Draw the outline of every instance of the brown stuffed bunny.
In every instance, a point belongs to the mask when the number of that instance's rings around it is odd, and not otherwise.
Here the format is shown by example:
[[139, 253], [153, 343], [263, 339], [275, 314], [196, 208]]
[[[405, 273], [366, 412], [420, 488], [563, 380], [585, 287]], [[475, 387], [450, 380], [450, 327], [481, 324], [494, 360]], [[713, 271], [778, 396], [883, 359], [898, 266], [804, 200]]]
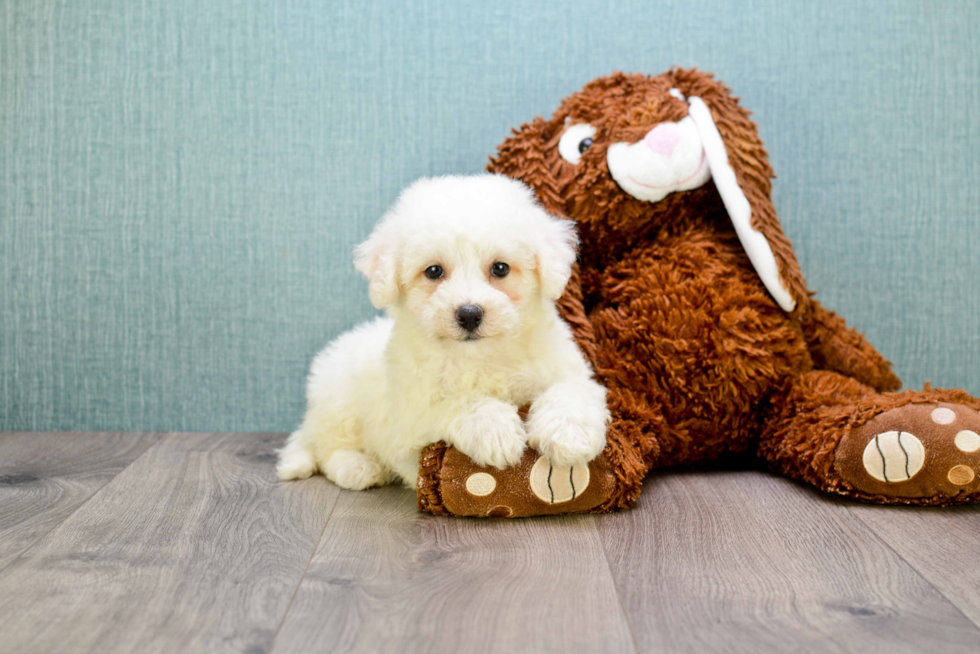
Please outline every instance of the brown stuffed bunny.
[[[889, 504], [950, 505], [980, 500], [980, 402], [959, 389], [894, 392], [901, 386], [886, 360], [860, 335], [812, 298], [771, 202], [771, 169], [755, 125], [724, 85], [698, 70], [674, 69], [657, 77], [617, 74], [595, 80], [564, 100], [551, 119], [526, 123], [501, 145], [487, 169], [524, 181], [532, 187], [547, 210], [577, 221], [582, 241], [577, 269], [561, 301], [562, 312], [608, 393], [612, 415], [606, 451], [586, 469], [558, 469], [530, 450], [518, 467], [503, 471], [479, 468], [455, 450], [438, 444], [423, 452], [419, 488], [420, 508], [435, 513], [518, 516], [583, 511], [602, 512], [630, 506], [637, 499], [643, 478], [651, 468], [709, 461], [744, 454], [760, 456], [776, 471], [827, 491], [866, 501]], [[474, 475], [494, 476], [493, 492], [472, 493], [490, 486], [466, 482]]]

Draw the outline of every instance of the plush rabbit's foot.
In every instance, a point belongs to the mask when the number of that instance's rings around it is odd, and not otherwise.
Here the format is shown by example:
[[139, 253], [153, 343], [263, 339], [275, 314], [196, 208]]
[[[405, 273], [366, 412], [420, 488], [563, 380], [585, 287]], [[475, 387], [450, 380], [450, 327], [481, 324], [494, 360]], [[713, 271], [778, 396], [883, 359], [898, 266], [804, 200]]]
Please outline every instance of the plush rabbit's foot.
[[979, 494], [980, 486], [980, 413], [962, 404], [940, 403], [912, 403], [881, 413], [843, 437], [837, 448], [835, 466], [842, 480], [862, 492], [887, 498], [906, 499], [913, 503], [930, 498], [954, 502], [967, 501]]
[[503, 470], [478, 465], [457, 449], [439, 443], [426, 448], [422, 456], [422, 473], [419, 480], [419, 508], [432, 513], [485, 517], [524, 517], [542, 515], [589, 512], [610, 498], [615, 488], [615, 478], [608, 460], [604, 454], [589, 463], [571, 466], [557, 466], [531, 448], [526, 449], [519, 463]]

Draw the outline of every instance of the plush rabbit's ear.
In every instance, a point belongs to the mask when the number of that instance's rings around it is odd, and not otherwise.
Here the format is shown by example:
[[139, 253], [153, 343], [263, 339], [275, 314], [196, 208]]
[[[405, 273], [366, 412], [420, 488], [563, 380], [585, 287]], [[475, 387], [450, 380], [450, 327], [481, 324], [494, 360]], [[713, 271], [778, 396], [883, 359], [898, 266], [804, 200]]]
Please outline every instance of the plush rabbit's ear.
[[771, 179], [773, 175], [755, 125], [726, 88], [705, 74], [695, 71], [683, 71], [694, 79], [688, 80], [688, 112], [698, 130], [712, 177], [746, 253], [766, 288], [782, 309], [788, 312], [805, 309], [809, 304], [809, 295], [790, 242], [783, 232], [771, 200]]
[[752, 208], [737, 179], [735, 172], [729, 163], [729, 157], [721, 136], [706, 104], [698, 97], [691, 97], [689, 101], [689, 114], [697, 127], [701, 141], [712, 177], [745, 251], [768, 291], [784, 311], [791, 312], [796, 308], [796, 301], [781, 279], [780, 270], [774, 253], [766, 237], [752, 226]]

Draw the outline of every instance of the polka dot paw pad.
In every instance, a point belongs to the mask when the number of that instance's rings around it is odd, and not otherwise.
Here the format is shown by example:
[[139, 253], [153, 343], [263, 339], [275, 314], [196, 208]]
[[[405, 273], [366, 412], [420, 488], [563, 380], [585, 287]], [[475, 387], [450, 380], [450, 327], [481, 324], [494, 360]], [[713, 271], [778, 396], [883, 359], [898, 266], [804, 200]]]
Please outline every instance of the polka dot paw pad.
[[446, 451], [440, 470], [439, 490], [443, 504], [453, 514], [463, 516], [498, 517], [523, 517], [539, 515], [585, 512], [601, 504], [610, 497], [615, 486], [615, 478], [608, 459], [603, 455], [587, 465], [564, 467], [552, 465], [549, 460], [531, 449], [527, 449], [519, 465], [503, 470], [478, 466], [458, 450], [450, 447]]
[[966, 406], [941, 403], [937, 404], [910, 404], [884, 412], [845, 435], [837, 447], [835, 466], [842, 479], [855, 488], [866, 493], [901, 498], [949, 497], [980, 490], [980, 413]]

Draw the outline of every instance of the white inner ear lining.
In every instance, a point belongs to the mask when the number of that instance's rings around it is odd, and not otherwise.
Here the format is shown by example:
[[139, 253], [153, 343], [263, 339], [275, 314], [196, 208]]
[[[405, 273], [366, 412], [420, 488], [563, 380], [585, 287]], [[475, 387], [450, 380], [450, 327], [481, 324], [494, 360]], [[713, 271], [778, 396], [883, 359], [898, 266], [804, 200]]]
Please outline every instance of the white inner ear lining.
[[751, 226], [751, 206], [739, 185], [734, 171], [729, 164], [727, 152], [723, 141], [707, 105], [698, 97], [689, 97], [689, 113], [697, 128], [712, 177], [745, 251], [766, 288], [784, 311], [791, 312], [796, 308], [796, 301], [782, 284], [778, 265], [771, 247], [765, 236]]

